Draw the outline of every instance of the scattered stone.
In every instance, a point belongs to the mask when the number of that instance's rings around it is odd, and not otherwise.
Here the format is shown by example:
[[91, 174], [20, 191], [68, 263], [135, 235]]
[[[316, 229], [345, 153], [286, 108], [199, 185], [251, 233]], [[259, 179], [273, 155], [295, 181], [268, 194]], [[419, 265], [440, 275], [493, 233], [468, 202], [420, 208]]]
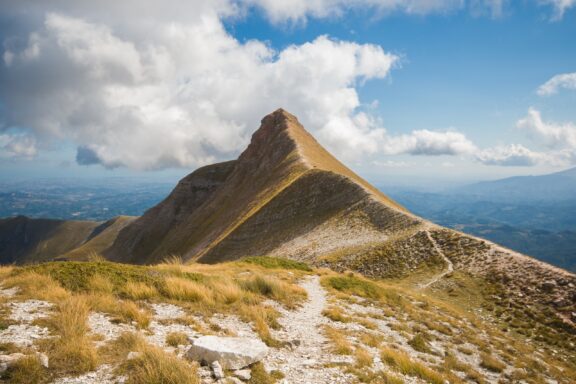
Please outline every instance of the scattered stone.
[[25, 355], [21, 353], [12, 353], [14, 354], [6, 355], [0, 355], [0, 373], [2, 373], [12, 366], [19, 360], [25, 357]]
[[205, 362], [209, 364], [215, 361], [219, 361], [222, 368], [235, 370], [240, 369], [263, 359], [268, 354], [268, 347], [260, 340], [250, 338], [238, 337], [203, 336], [192, 341], [192, 345], [186, 355], [187, 358], [194, 361]]
[[180, 318], [186, 315], [186, 312], [180, 307], [175, 305], [164, 303], [152, 303], [151, 306], [155, 313], [155, 319], [175, 319]]
[[4, 343], [13, 343], [21, 347], [32, 347], [35, 341], [38, 339], [49, 337], [49, 330], [45, 327], [41, 327], [24, 323], [22, 324], [14, 324], [2, 331], [0, 331], [0, 339]]
[[49, 368], [49, 360], [48, 356], [44, 353], [39, 352], [36, 355], [41, 365], [45, 368]]
[[233, 375], [238, 378], [242, 380], [247, 381], [251, 379], [251, 370], [247, 369], [243, 369], [241, 370], [237, 370], [233, 372]]
[[295, 339], [288, 342], [288, 345], [293, 349], [301, 345], [301, 341], [297, 339]]
[[133, 351], [129, 352], [127, 356], [127, 360], [133, 360], [139, 358], [141, 356], [141, 352], [140, 352]]
[[22, 302], [13, 302], [9, 304], [9, 307], [11, 312], [9, 318], [14, 321], [30, 323], [35, 320], [48, 316], [48, 311], [53, 305], [49, 302], [38, 300], [27, 300]]
[[243, 382], [237, 378], [235, 377], [227, 377], [223, 382], [223, 383], [230, 384], [243, 384]]
[[97, 312], [90, 312], [88, 319], [88, 324], [93, 334], [97, 334], [102, 336], [103, 340], [96, 342], [96, 346], [100, 346], [104, 344], [108, 341], [117, 339], [122, 333], [129, 332], [133, 332], [137, 329], [135, 327], [127, 324], [115, 323], [111, 317], [103, 313]]
[[19, 291], [20, 290], [19, 287], [12, 287], [14, 288], [4, 289], [0, 289], [0, 296], [8, 297], [12, 297], [16, 295]]
[[119, 376], [115, 374], [114, 370], [114, 366], [107, 364], [102, 364], [95, 370], [82, 375], [78, 376], [65, 377], [56, 379], [52, 384], [117, 384], [126, 383], [127, 377], [123, 376]]
[[557, 284], [555, 280], [549, 280], [544, 282], [539, 286], [544, 290], [544, 291], [549, 292], [553, 291], [557, 286]]
[[211, 367], [214, 377], [219, 380], [219, 379], [223, 379], [225, 376], [222, 367], [218, 361], [214, 361], [211, 363]]

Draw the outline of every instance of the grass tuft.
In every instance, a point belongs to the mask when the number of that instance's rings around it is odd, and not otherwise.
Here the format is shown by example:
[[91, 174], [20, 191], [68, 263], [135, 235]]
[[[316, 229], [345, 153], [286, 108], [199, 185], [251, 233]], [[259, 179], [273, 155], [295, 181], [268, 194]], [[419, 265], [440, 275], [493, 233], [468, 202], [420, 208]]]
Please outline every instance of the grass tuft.
[[4, 288], [18, 287], [21, 289], [20, 293], [27, 297], [32, 297], [36, 299], [49, 301], [52, 302], [58, 302], [70, 296], [69, 293], [49, 276], [33, 272], [27, 272], [14, 275], [6, 279], [3, 284]]
[[324, 325], [324, 335], [328, 338], [332, 345], [332, 349], [334, 353], [344, 355], [349, 355], [353, 353], [352, 346], [347, 339], [344, 333], [337, 329], [327, 325]]
[[428, 342], [423, 334], [419, 333], [410, 340], [409, 339], [408, 343], [414, 350], [425, 353], [432, 353], [432, 351], [429, 346]]
[[4, 372], [2, 379], [6, 380], [7, 383], [18, 384], [33, 384], [46, 382], [47, 377], [47, 373], [37, 357], [33, 355], [29, 355], [20, 359]]
[[444, 384], [444, 377], [439, 373], [432, 370], [421, 363], [413, 361], [409, 356], [409, 355], [401, 351], [388, 348], [383, 348], [381, 351], [381, 360], [392, 368], [405, 375], [414, 376], [433, 384]]
[[481, 361], [480, 366], [490, 371], [498, 373], [502, 372], [506, 367], [506, 365], [498, 359], [487, 353], [482, 353], [481, 356]]
[[144, 300], [151, 299], [157, 296], [158, 292], [154, 286], [141, 282], [136, 282], [128, 281], [122, 291], [125, 296], [131, 299], [136, 300]]
[[81, 296], [72, 296], [62, 301], [58, 306], [58, 311], [53, 317], [48, 320], [51, 326], [59, 337], [47, 339], [43, 341], [49, 356], [51, 369], [60, 373], [73, 374], [78, 374], [94, 370], [98, 364], [98, 357], [90, 339], [88, 337], [88, 331], [87, 320], [90, 308], [85, 298]]
[[285, 377], [280, 371], [272, 371], [268, 373], [261, 362], [258, 362], [251, 366], [251, 377], [247, 384], [273, 384]]
[[185, 333], [181, 332], [172, 332], [166, 335], [166, 344], [173, 347], [177, 347], [180, 345], [184, 345], [189, 343], [189, 339], [187, 335]]
[[172, 299], [210, 305], [214, 304], [212, 293], [208, 287], [198, 282], [178, 277], [170, 277], [165, 279], [163, 290], [164, 295]]
[[251, 264], [258, 265], [265, 268], [272, 269], [288, 269], [304, 271], [309, 272], [313, 270], [305, 263], [287, 259], [283, 258], [272, 257], [262, 256], [257, 256], [255, 257], [247, 257], [240, 260], [245, 263]]
[[200, 383], [197, 373], [197, 367], [171, 354], [164, 351], [160, 348], [144, 344], [139, 351], [141, 355], [135, 359], [129, 360], [124, 363], [122, 368], [126, 373], [128, 377], [127, 384], [196, 384]]

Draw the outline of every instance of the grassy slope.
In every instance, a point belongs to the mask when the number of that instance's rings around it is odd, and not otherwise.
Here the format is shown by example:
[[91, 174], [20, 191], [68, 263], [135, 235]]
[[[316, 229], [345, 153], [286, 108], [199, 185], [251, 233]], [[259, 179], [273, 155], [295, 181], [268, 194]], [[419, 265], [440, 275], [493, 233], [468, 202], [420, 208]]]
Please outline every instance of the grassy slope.
[[43, 219], [31, 219], [23, 217], [0, 220], [0, 264], [10, 263], [14, 262], [19, 263], [45, 261], [64, 254], [79, 246], [89, 237], [92, 231], [101, 223], [85, 221], [70, 221]]
[[103, 224], [104, 228], [80, 246], [61, 256], [57, 259], [74, 260], [88, 260], [93, 254], [100, 254], [112, 244], [121, 230], [135, 220], [135, 217], [127, 216], [118, 216]]

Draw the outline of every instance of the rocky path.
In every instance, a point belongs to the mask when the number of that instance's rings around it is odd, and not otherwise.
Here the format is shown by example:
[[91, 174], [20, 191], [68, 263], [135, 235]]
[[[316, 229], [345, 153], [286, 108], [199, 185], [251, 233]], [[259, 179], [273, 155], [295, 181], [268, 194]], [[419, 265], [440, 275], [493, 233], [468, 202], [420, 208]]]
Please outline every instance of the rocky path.
[[278, 320], [282, 326], [282, 330], [274, 332], [274, 336], [280, 340], [291, 344], [291, 347], [272, 349], [264, 361], [267, 368], [280, 370], [286, 377], [280, 383], [350, 383], [353, 377], [344, 373], [338, 368], [324, 366], [330, 364], [348, 362], [350, 358], [346, 356], [335, 355], [329, 352], [329, 345], [327, 340], [323, 335], [322, 326], [330, 321], [323, 316], [322, 312], [326, 304], [326, 293], [320, 284], [318, 275], [304, 280], [300, 285], [308, 292], [308, 300], [302, 307], [292, 312], [278, 306], [275, 307], [283, 316]]
[[430, 231], [426, 228], [425, 232], [428, 238], [436, 252], [441, 256], [446, 264], [446, 268], [440, 273], [435, 276], [429, 281], [419, 286], [422, 290], [431, 286], [443, 278], [447, 275], [453, 272], [453, 264], [451, 260], [447, 258], [442, 250], [438, 245], [435, 239], [431, 236]]

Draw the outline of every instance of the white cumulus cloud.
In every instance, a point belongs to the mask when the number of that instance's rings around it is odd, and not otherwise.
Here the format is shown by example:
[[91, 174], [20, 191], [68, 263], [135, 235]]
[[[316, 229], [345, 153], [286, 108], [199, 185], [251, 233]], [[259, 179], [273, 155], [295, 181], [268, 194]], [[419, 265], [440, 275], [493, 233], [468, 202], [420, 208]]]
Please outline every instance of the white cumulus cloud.
[[77, 161], [82, 164], [100, 163], [107, 167], [125, 166], [137, 169], [154, 169], [177, 166], [191, 167], [231, 157], [244, 147], [262, 115], [282, 107], [294, 113], [313, 131], [317, 131], [327, 145], [352, 156], [374, 151], [373, 139], [380, 135], [378, 127], [365, 125], [363, 114], [357, 112], [360, 102], [355, 86], [359, 82], [386, 77], [397, 60], [396, 56], [375, 45], [332, 40], [324, 35], [304, 44], [290, 46], [278, 52], [259, 41], [239, 42], [226, 31], [217, 12], [208, 12], [185, 23], [170, 22], [150, 24], [145, 31], [116, 27], [115, 19], [106, 24], [58, 13], [47, 13], [41, 25], [32, 30], [19, 50], [11, 46], [3, 53], [10, 58], [0, 70], [0, 98], [7, 106], [7, 125], [28, 127], [46, 144], [52, 140], [69, 140], [78, 146]]
[[530, 135], [538, 142], [551, 149], [572, 149], [576, 150], [576, 125], [570, 122], [563, 123], [547, 122], [543, 120], [539, 111], [531, 107], [528, 111], [528, 115], [517, 122], [517, 127]]
[[533, 166], [547, 160], [545, 155], [541, 153], [535, 152], [519, 144], [512, 144], [504, 146], [499, 146], [479, 151], [476, 155], [476, 159], [480, 162], [486, 165], [511, 166]]
[[478, 161], [487, 165], [514, 166], [531, 166], [540, 164], [544, 164], [556, 166], [568, 166], [576, 164], [576, 126], [572, 123], [563, 123], [547, 122], [543, 120], [539, 111], [533, 108], [530, 108], [526, 117], [517, 121], [517, 128], [526, 133], [533, 139], [534, 143], [544, 148], [542, 151], [534, 151], [519, 144], [514, 144], [485, 149], [477, 152], [475, 156]]
[[449, 131], [441, 132], [426, 130], [417, 130], [409, 134], [392, 137], [386, 142], [384, 153], [390, 154], [433, 155], [459, 155], [470, 154], [476, 151], [476, 147], [464, 134], [454, 131]]
[[561, 88], [567, 89], [576, 90], [576, 72], [572, 73], [568, 73], [556, 75], [554, 76], [545, 83], [539, 87], [537, 93], [541, 96], [548, 96], [557, 93]]

